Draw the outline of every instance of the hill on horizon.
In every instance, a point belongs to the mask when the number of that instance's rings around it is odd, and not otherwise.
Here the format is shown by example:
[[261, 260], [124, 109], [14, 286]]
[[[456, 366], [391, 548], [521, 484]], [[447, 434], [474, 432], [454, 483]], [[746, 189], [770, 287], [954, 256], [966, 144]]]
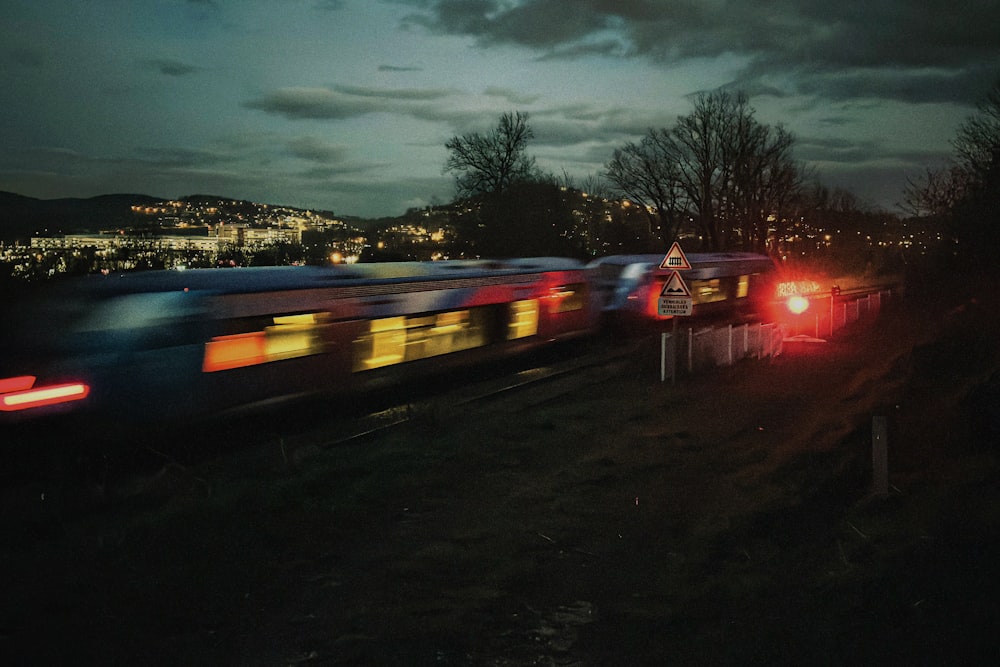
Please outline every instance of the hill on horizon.
[[[59, 234], [85, 233], [134, 224], [136, 219], [131, 207], [135, 205], [154, 205], [167, 199], [143, 194], [108, 194], [85, 198], [40, 199], [0, 190], [0, 241], [27, 243], [31, 237], [42, 233]], [[206, 194], [194, 194], [176, 199], [198, 203], [225, 202], [234, 202], [238, 205], [250, 206], [256, 202]], [[332, 213], [324, 211], [316, 211], [322, 213]]]
[[64, 198], [44, 200], [8, 192], [0, 192], [0, 240], [7, 242], [19, 241], [26, 242], [34, 235], [45, 232], [54, 233], [77, 233], [97, 230], [129, 223], [134, 219], [131, 207], [137, 204], [151, 204], [163, 200], [148, 195], [134, 194], [115, 194], [101, 195], [89, 198]]

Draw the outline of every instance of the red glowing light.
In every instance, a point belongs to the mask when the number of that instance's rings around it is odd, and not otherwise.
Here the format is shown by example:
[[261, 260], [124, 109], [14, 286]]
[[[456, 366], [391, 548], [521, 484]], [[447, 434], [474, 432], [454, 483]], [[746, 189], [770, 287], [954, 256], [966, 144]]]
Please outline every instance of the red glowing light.
[[29, 389], [33, 386], [36, 379], [34, 376], [19, 376], [15, 377], [0, 379], [0, 394], [6, 394], [12, 392], [21, 391]]
[[[28, 376], [21, 378], [10, 378], [1, 382], [0, 386], [6, 390], [0, 395], [0, 411], [10, 412], [69, 402], [84, 399], [89, 395], [90, 390], [89, 386], [83, 383], [70, 383], [37, 387], [33, 386], [35, 378]], [[30, 383], [25, 388], [23, 380], [30, 379]], [[19, 385], [19, 389], [10, 390]]]
[[791, 313], [798, 315], [806, 311], [809, 307], [809, 301], [806, 297], [799, 295], [794, 295], [789, 298], [786, 303], [787, 307]]

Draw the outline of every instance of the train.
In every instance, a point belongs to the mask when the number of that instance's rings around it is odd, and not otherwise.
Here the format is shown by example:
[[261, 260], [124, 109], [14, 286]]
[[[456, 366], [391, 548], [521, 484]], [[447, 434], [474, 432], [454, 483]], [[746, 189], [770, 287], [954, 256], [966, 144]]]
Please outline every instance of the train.
[[[774, 261], [765, 255], [745, 252], [721, 252], [717, 253], [693, 253], [686, 255], [690, 268], [679, 272], [691, 296], [693, 315], [700, 320], [748, 321], [767, 315], [776, 294], [776, 273]], [[602, 311], [602, 319], [609, 325], [622, 330], [633, 330], [673, 318], [669, 315], [661, 315], [658, 303], [674, 270], [663, 266], [664, 254], [640, 254], [636, 255], [615, 255], [593, 260], [589, 266]]]
[[[657, 268], [661, 256], [613, 256], [588, 262], [559, 257], [220, 269], [171, 270], [87, 276], [59, 282], [11, 307], [0, 330], [0, 423], [71, 414], [98, 415], [113, 421], [150, 423], [209, 416], [314, 394], [346, 395], [441, 371], [519, 355], [561, 341], [588, 337], [605, 327], [610, 313], [638, 323], [662, 321], [654, 312], [663, 271]], [[748, 312], [772, 264], [763, 256], [693, 254], [688, 275], [696, 315]]]

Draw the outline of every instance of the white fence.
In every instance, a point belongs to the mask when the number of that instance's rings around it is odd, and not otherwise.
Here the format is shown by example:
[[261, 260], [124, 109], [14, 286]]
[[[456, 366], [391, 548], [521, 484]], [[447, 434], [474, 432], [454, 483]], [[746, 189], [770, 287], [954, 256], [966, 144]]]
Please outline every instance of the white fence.
[[661, 381], [667, 377], [676, 378], [677, 365], [682, 364], [689, 373], [706, 368], [733, 364], [740, 360], [750, 358], [758, 359], [781, 354], [785, 333], [782, 326], [772, 323], [765, 324], [755, 323], [742, 325], [708, 328], [695, 331], [692, 327], [682, 331], [676, 336], [665, 332], [661, 337]]
[[746, 324], [738, 326], [733, 325], [696, 331], [689, 329], [686, 333], [686, 367], [689, 372], [702, 368], [731, 365], [737, 361], [748, 358], [758, 359], [777, 355], [781, 353], [785, 332], [779, 324]]
[[682, 329], [674, 334], [663, 333], [661, 337], [661, 379], [676, 378], [678, 366], [690, 373], [714, 367], [730, 365], [744, 359], [757, 359], [776, 356], [782, 353], [784, 341], [803, 336], [832, 337], [837, 330], [859, 320], [875, 318], [892, 292], [881, 291], [857, 298], [831, 296], [814, 301], [811, 314], [790, 325], [780, 325], [776, 323], [733, 325], [696, 330], [692, 327]]
[[789, 335], [811, 335], [817, 338], [833, 336], [837, 330], [860, 320], [877, 316], [885, 303], [893, 296], [891, 290], [883, 290], [852, 299], [852, 296], [834, 297], [829, 296], [815, 300], [807, 314], [802, 316]]

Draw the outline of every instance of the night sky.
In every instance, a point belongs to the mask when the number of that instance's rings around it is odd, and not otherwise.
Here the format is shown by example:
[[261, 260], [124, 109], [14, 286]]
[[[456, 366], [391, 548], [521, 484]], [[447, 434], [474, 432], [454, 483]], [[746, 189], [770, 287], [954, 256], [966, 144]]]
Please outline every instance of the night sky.
[[580, 181], [602, 170], [616, 148], [691, 111], [692, 96], [723, 87], [748, 92], [760, 122], [785, 125], [796, 137], [796, 154], [825, 185], [849, 188], [865, 203], [893, 210], [907, 180], [947, 160], [956, 129], [1000, 77], [1000, 2], [976, 0], [743, 0], [0, 0], [0, 189], [44, 199], [135, 192], [167, 198], [203, 193], [366, 216], [399, 215], [410, 207], [449, 202], [454, 195], [453, 177], [442, 172], [449, 137], [492, 128], [503, 111], [527, 111], [536, 136], [528, 148], [544, 170]]

